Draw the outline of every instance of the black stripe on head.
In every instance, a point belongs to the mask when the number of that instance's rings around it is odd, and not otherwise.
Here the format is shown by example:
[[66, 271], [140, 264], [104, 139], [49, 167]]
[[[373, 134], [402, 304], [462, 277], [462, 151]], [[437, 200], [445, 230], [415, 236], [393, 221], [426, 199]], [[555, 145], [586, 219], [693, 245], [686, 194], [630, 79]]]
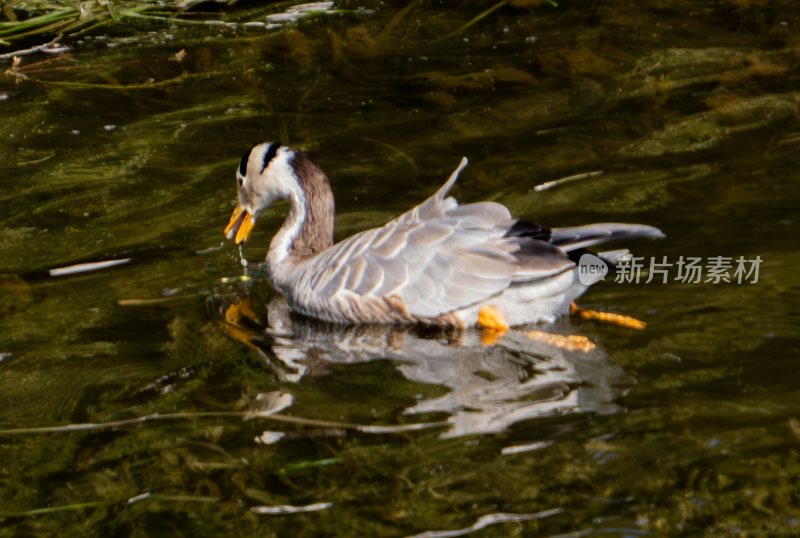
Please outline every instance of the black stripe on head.
[[248, 161], [253, 148], [251, 147], [243, 156], [240, 161], [238, 170], [241, 177], [246, 175]]
[[264, 152], [260, 174], [265, 170], [271, 160], [275, 157], [278, 150], [281, 146], [277, 143], [271, 143], [265, 152]]

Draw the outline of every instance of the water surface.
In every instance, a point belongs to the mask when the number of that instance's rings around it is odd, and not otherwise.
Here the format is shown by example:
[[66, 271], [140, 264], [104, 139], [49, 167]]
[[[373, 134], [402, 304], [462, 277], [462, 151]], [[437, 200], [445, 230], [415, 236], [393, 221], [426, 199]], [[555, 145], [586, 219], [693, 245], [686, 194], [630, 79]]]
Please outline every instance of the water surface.
[[[28, 55], [0, 80], [0, 535], [235, 536], [456, 536], [445, 531], [486, 536], [789, 535], [800, 532], [800, 406], [797, 209], [800, 198], [800, 12], [793, 2], [723, 2], [489, 3], [336, 3], [339, 11], [278, 18], [294, 4], [245, 5], [196, 16], [198, 21], [225, 20], [229, 26], [148, 21], [107, 26], [61, 42], [69, 51]], [[665, 230], [666, 240], [625, 243], [641, 257], [762, 258], [757, 283], [599, 283], [584, 297], [582, 306], [636, 316], [649, 324], [643, 332], [569, 318], [539, 330], [588, 336], [598, 347], [586, 354], [531, 341], [517, 330], [488, 347], [473, 333], [458, 335], [383, 328], [346, 329], [292, 317], [263, 280], [249, 278], [221, 232], [234, 204], [234, 167], [247, 147], [267, 139], [304, 148], [330, 175], [337, 200], [337, 238], [381, 223], [430, 195], [464, 155], [471, 163], [454, 192], [462, 201], [496, 200], [521, 216], [555, 227], [602, 221], [644, 222]], [[263, 217], [243, 252], [255, 263], [284, 216], [279, 206]], [[51, 269], [118, 259], [120, 264], [61, 276]], [[70, 426], [84, 429], [30, 433], [27, 428]]]

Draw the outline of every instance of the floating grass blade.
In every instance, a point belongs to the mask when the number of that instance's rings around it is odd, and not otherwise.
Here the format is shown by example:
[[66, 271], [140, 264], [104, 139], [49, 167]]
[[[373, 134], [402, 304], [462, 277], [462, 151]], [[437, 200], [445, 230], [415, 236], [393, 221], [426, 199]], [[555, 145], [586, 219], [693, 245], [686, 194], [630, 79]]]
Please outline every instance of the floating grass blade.
[[68, 23], [79, 18], [79, 13], [76, 9], [69, 8], [30, 18], [26, 20], [0, 23], [0, 36], [4, 36], [10, 39], [38, 33], [45, 33], [55, 28], [59, 24]]
[[439, 39], [442, 40], [447, 39], [457, 35], [476, 24], [491, 14], [504, 6], [508, 3], [508, 0], [501, 0], [501, 1], [482, 12], [473, 18], [454, 31], [447, 34]]
[[283, 475], [291, 473], [309, 470], [327, 466], [342, 464], [342, 460], [339, 458], [325, 458], [319, 460], [298, 462], [296, 463], [290, 463], [276, 471], [276, 475]]
[[56, 433], [68, 433], [82, 431], [99, 431], [139, 425], [144, 423], [156, 421], [188, 420], [211, 418], [239, 418], [244, 420], [257, 419], [309, 427], [334, 428], [352, 430], [368, 433], [382, 434], [387, 433], [400, 433], [410, 431], [448, 426], [446, 422], [419, 423], [396, 425], [365, 425], [306, 418], [287, 415], [232, 411], [223, 411], [219, 412], [182, 412], [145, 415], [129, 419], [98, 423], [75, 423], [58, 426], [53, 426], [18, 428], [0, 430], [0, 437], [9, 436]]

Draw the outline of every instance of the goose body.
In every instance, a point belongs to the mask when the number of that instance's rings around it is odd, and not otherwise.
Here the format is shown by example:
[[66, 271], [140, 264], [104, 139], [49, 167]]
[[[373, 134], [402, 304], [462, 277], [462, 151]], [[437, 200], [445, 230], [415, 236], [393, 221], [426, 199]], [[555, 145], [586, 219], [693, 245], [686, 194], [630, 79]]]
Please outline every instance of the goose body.
[[[366, 230], [333, 245], [334, 201], [327, 176], [302, 152], [273, 143], [263, 143], [252, 148], [242, 159], [236, 174], [238, 186], [238, 205], [224, 233], [239, 244], [245, 241], [258, 215], [277, 199], [288, 199], [289, 209], [285, 222], [271, 242], [266, 259], [267, 274], [274, 287], [285, 295], [293, 310], [315, 318], [338, 323], [414, 323], [443, 326], [467, 327], [475, 325], [482, 307], [492, 307], [510, 326], [552, 320], [568, 312], [570, 303], [588, 288], [579, 281], [576, 260], [586, 247], [606, 241], [638, 237], [664, 237], [658, 229], [647, 225], [610, 223], [550, 229], [513, 218], [507, 208], [493, 201], [459, 205], [448, 193], [468, 161], [464, 158], [442, 187], [424, 202], [380, 227]], [[628, 251], [615, 251], [599, 254], [611, 265]]]

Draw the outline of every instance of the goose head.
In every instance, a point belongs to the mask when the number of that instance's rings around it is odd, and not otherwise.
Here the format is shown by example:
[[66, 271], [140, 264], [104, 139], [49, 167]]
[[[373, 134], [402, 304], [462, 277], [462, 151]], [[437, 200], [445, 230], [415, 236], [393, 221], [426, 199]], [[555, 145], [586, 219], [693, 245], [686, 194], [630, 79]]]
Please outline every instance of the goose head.
[[272, 142], [265, 142], [252, 147], [240, 160], [236, 173], [238, 203], [224, 232], [227, 238], [241, 244], [247, 239], [259, 215], [278, 200], [289, 200], [289, 213], [281, 229], [272, 241], [270, 251], [277, 248], [279, 257], [284, 258], [290, 255], [296, 258], [314, 255], [332, 244], [334, 204], [329, 182], [324, 172], [300, 151]]

